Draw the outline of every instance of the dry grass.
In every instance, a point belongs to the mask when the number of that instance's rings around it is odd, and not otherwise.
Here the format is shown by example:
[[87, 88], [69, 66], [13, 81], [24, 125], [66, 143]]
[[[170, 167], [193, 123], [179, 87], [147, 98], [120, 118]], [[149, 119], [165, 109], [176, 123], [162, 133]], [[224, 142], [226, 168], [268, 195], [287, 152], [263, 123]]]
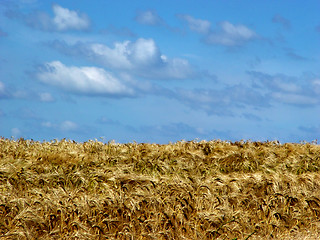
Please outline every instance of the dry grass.
[[103, 143], [95, 141], [80, 143], [69, 141], [36, 142], [22, 139], [17, 141], [0, 138], [0, 239], [251, 239], [317, 239], [320, 234], [320, 146], [315, 144], [279, 144], [275, 142], [225, 142], [221, 141], [199, 142], [179, 142], [166, 145], [129, 143], [129, 144]]

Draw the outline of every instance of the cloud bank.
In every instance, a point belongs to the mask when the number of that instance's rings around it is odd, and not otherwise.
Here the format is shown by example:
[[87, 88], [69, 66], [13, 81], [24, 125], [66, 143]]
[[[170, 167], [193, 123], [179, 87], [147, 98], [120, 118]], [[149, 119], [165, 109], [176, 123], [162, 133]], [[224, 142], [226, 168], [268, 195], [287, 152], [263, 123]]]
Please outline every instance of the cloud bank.
[[270, 99], [274, 102], [287, 104], [294, 105], [298, 107], [311, 107], [315, 106], [320, 103], [320, 80], [315, 75], [310, 78], [304, 78], [306, 77], [298, 78], [292, 77], [282, 74], [277, 74], [273, 75], [265, 73], [254, 71], [248, 71], [249, 76], [251, 77], [253, 81], [252, 85], [255, 89], [259, 89], [265, 92], [269, 92]]
[[241, 84], [231, 86], [227, 86], [221, 89], [208, 89], [200, 88], [192, 90], [182, 89], [177, 89], [175, 96], [175, 98], [193, 109], [205, 111], [208, 115], [233, 116], [237, 109], [249, 107], [256, 108], [263, 108], [270, 107], [269, 99], [267, 94], [264, 94], [249, 87]]
[[103, 66], [114, 70], [123, 71], [129, 73], [138, 77], [142, 77], [150, 79], [181, 79], [192, 78], [196, 75], [194, 68], [186, 59], [178, 58], [170, 58], [163, 54], [161, 52], [153, 39], [140, 38], [135, 41], [131, 41], [115, 42], [112, 47], [99, 43], [79, 43], [72, 45], [70, 45], [62, 41], [57, 40], [49, 43], [49, 46], [65, 54], [85, 57], [94, 63], [98, 63]]

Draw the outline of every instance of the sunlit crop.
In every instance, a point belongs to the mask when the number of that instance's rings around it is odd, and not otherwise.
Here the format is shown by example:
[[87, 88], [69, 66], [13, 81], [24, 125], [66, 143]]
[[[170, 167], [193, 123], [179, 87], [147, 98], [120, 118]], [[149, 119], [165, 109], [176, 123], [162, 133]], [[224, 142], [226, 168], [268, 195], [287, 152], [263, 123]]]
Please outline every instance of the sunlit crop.
[[164, 145], [136, 143], [120, 144], [110, 142], [106, 144], [96, 141], [81, 143], [66, 140], [46, 142], [39, 142], [27, 140], [12, 140], [0, 138], [0, 239], [7, 239], [318, 239], [320, 233], [320, 145], [313, 143], [295, 144], [291, 143], [281, 144], [277, 142], [249, 142], [204, 141], [178, 142]]

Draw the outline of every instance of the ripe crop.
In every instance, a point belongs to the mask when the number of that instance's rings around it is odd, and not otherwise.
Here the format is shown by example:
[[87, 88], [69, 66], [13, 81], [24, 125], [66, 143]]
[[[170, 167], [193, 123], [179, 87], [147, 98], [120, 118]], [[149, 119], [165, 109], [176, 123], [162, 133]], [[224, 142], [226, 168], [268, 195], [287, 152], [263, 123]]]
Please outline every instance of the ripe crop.
[[14, 140], [0, 138], [0, 239], [7, 239], [317, 239], [320, 234], [320, 146], [313, 143], [296, 144], [292, 143], [260, 142], [192, 141], [188, 142], [182, 141], [165, 145], [137, 143], [119, 144], [112, 142], [106, 144], [96, 141], [80, 143], [65, 140], [46, 142], [38, 142], [24, 139]]

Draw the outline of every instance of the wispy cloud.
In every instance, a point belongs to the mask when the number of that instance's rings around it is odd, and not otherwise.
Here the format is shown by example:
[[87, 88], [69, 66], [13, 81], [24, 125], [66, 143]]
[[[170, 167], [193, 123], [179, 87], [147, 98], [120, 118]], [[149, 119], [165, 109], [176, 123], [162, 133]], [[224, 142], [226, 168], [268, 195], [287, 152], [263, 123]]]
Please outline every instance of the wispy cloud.
[[249, 76], [253, 79], [253, 87], [267, 90], [276, 91], [282, 91], [294, 93], [301, 91], [301, 88], [297, 83], [296, 79], [293, 78], [285, 75], [281, 74], [272, 75], [261, 72], [255, 71], [248, 71]]
[[303, 107], [308, 106], [313, 106], [319, 103], [319, 99], [315, 98], [317, 97], [308, 96], [302, 93], [294, 93], [278, 92], [274, 92], [272, 95], [272, 96], [276, 102], [277, 101], [288, 104], [292, 104], [294, 105]]
[[78, 124], [74, 122], [69, 120], [64, 120], [66, 121], [59, 122], [45, 121], [41, 123], [41, 126], [45, 128], [56, 130], [63, 132], [72, 132], [77, 131], [79, 130], [79, 126]]
[[148, 9], [150, 10], [138, 11], [134, 19], [136, 22], [142, 25], [152, 26], [155, 27], [155, 26], [159, 27], [163, 27], [172, 32], [181, 33], [181, 29], [171, 26], [158, 14], [156, 10], [152, 10]]
[[78, 126], [77, 124], [71, 121], [65, 121], [61, 123], [60, 127], [62, 131], [72, 131], [77, 130]]
[[101, 68], [93, 67], [85, 67], [67, 66], [59, 61], [54, 61], [46, 63], [38, 69], [38, 70], [35, 74], [38, 80], [46, 84], [54, 86], [63, 90], [79, 94], [90, 95], [113, 96], [130, 96], [134, 95], [134, 91], [119, 80], [110, 73]]
[[16, 127], [11, 129], [11, 133], [12, 137], [17, 138], [21, 137], [22, 135], [22, 131], [18, 128]]
[[311, 87], [314, 92], [319, 95], [320, 95], [320, 78], [314, 78], [311, 83]]
[[317, 138], [318, 136], [319, 138], [320, 130], [320, 125], [316, 126], [307, 126], [309, 127], [304, 126], [300, 126], [299, 129], [306, 132], [315, 134]]
[[[150, 142], [155, 141], [159, 142], [159, 139], [169, 139], [172, 141], [188, 140], [186, 141], [196, 140], [198, 137], [202, 140], [206, 139], [209, 140], [216, 138], [217, 135], [224, 139], [230, 139], [231, 135], [230, 132], [226, 131], [204, 129], [198, 126], [196, 127], [190, 125], [186, 123], [180, 122], [173, 122], [171, 123], [155, 125], [148, 125], [139, 127], [127, 126], [127, 129], [136, 133], [143, 133], [144, 138], [140, 140]], [[166, 143], [168, 142], [163, 142]]]
[[111, 24], [109, 26], [101, 30], [100, 31], [101, 34], [105, 34], [107, 35], [111, 34], [119, 36], [130, 37], [136, 37], [136, 35], [133, 31], [126, 27], [121, 27], [119, 28]]
[[7, 87], [5, 83], [1, 81], [0, 82], [0, 99], [9, 99], [13, 98], [20, 99], [25, 99], [29, 98], [29, 94], [30, 95], [27, 91], [23, 90], [15, 89], [11, 87]]
[[255, 68], [260, 65], [262, 61], [260, 57], [256, 56], [255, 57], [247, 62], [247, 63], [250, 67], [251, 68]]
[[254, 114], [249, 113], [245, 113], [244, 112], [243, 117], [251, 121], [258, 121], [258, 122], [262, 121], [262, 118]]
[[44, 31], [57, 31], [80, 30], [88, 30], [90, 27], [90, 19], [86, 14], [82, 13], [76, 11], [61, 7], [60, 5], [55, 4], [52, 6], [53, 14], [54, 14], [53, 19], [48, 13], [41, 11], [33, 12], [29, 14], [25, 14], [16, 10], [9, 10], [6, 12], [6, 16], [13, 19], [19, 19], [23, 21], [27, 25], [32, 28]]
[[273, 102], [294, 105], [298, 107], [310, 107], [315, 106], [320, 103], [320, 99], [319, 95], [320, 89], [320, 82], [319, 78], [313, 77], [311, 79], [299, 78], [289, 76], [282, 74], [278, 74], [272, 75], [260, 72], [255, 71], [246, 72], [252, 77], [253, 83], [253, 87], [262, 89], [265, 92], [267, 92]]
[[7, 37], [8, 35], [6, 32], [2, 31], [2, 29], [0, 29], [0, 37]]
[[312, 141], [318, 144], [320, 143], [320, 138], [319, 140], [320, 132], [320, 125], [311, 125], [304, 126], [302, 125], [298, 127], [298, 130], [302, 131], [303, 135], [304, 136], [305, 136], [304, 140], [312, 142], [310, 141]]
[[142, 128], [138, 130], [149, 133], [151, 135], [159, 136], [164, 136], [172, 138], [176, 138], [178, 140], [182, 140], [182, 137], [187, 135], [192, 136], [193, 139], [189, 139], [187, 140], [192, 140], [196, 137], [203, 135], [200, 129], [195, 128], [185, 123], [179, 122], [175, 123], [171, 123], [163, 125], [152, 125], [140, 127]]
[[140, 11], [136, 14], [135, 21], [136, 21], [141, 24], [146, 25], [153, 25], [151, 26], [160, 25], [164, 25], [165, 23], [164, 21], [158, 14], [155, 10], [147, 10], [145, 11]]
[[8, 93], [7, 91], [4, 83], [0, 81], [0, 99], [3, 98], [7, 98], [9, 94]]
[[307, 58], [302, 56], [296, 53], [294, 49], [290, 48], [284, 48], [284, 50], [286, 54], [286, 56], [287, 56], [292, 59], [294, 60], [301, 61], [305, 61], [309, 59]]
[[18, 99], [31, 100], [45, 102], [54, 102], [55, 100], [53, 96], [50, 93], [46, 92], [41, 92], [39, 93], [32, 90], [26, 88], [18, 89], [15, 87], [7, 87], [4, 83], [0, 81], [0, 99]]
[[188, 15], [178, 14], [177, 17], [187, 23], [190, 30], [198, 33], [203, 35], [203, 41], [208, 44], [212, 44], [221, 45], [229, 47], [239, 46], [243, 45], [249, 41], [253, 40], [258, 38], [258, 34], [247, 26], [243, 24], [234, 24], [227, 21], [223, 21], [217, 24], [215, 28], [212, 28], [212, 25], [210, 21], [203, 19], [199, 19], [192, 17], [194, 16]]
[[181, 88], [177, 89], [169, 96], [179, 101], [192, 109], [205, 111], [208, 115], [229, 116], [235, 116], [236, 112], [242, 111], [243, 116], [249, 120], [260, 121], [261, 119], [249, 113], [247, 109], [262, 110], [260, 109], [270, 108], [275, 105], [282, 104], [292, 105], [296, 107], [316, 107], [320, 102], [320, 79], [315, 76], [308, 78], [303, 77], [299, 78], [289, 76], [282, 74], [278, 74], [272, 75], [255, 71], [251, 71], [247, 74], [252, 78], [252, 83], [247, 85], [241, 84], [212, 88], [185, 89]]
[[272, 19], [272, 21], [273, 23], [280, 24], [283, 28], [288, 30], [291, 29], [291, 22], [289, 20], [278, 14], [276, 14]]
[[209, 44], [215, 44], [222, 45], [230, 47], [243, 45], [244, 44], [249, 41], [257, 38], [258, 36], [255, 32], [246, 26], [242, 24], [233, 24], [227, 21], [225, 21], [218, 24], [218, 28], [212, 31], [207, 35], [205, 36], [204, 41]]
[[49, 93], [47, 92], [42, 92], [44, 93], [39, 93], [39, 98], [41, 102], [54, 102], [55, 100], [53, 96]]
[[211, 27], [211, 23], [209, 21], [200, 19], [197, 19], [189, 15], [179, 14], [178, 13], [178, 18], [185, 21], [188, 25], [188, 26], [192, 31], [197, 32], [203, 34], [207, 34], [209, 31]]
[[29, 107], [22, 107], [18, 109], [14, 112], [14, 116], [21, 119], [28, 119], [39, 120], [41, 117], [38, 115], [39, 114], [35, 112], [35, 110]]
[[227, 86], [221, 89], [208, 89], [200, 88], [191, 90], [181, 89], [177, 89], [175, 96], [175, 98], [190, 107], [197, 110], [202, 110], [210, 115], [229, 116], [233, 116], [236, 109], [249, 107], [258, 108], [264, 108], [270, 106], [268, 96], [249, 87], [240, 84], [232, 86]]
[[119, 121], [111, 119], [111, 118], [104, 116], [102, 116], [95, 121], [98, 123], [104, 125], [121, 125]]

